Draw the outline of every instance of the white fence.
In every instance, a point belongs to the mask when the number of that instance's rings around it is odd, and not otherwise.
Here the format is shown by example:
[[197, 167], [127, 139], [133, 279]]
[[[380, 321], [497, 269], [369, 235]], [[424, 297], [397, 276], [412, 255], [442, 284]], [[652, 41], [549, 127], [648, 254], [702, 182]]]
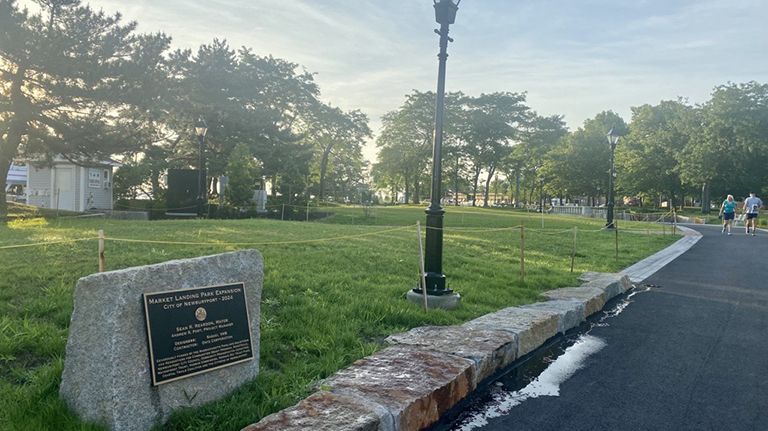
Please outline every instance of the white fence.
[[605, 218], [607, 214], [607, 209], [585, 206], [551, 206], [548, 212], [552, 214], [559, 214], [597, 218]]

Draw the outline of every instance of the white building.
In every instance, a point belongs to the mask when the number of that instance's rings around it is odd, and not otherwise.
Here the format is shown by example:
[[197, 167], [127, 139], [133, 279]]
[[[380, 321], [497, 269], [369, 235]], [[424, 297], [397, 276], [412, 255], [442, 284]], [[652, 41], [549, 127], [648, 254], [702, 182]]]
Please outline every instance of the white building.
[[98, 161], [76, 164], [63, 158], [55, 157], [52, 166], [35, 167], [34, 162], [28, 163], [26, 190], [28, 204], [38, 207], [74, 211], [83, 211], [92, 209], [103, 210], [113, 210], [113, 168], [123, 166], [119, 163], [111, 160]]

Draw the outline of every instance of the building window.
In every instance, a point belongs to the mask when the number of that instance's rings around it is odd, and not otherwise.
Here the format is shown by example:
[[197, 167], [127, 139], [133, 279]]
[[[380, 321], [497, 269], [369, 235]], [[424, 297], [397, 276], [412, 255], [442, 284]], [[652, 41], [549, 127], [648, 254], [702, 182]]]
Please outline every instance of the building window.
[[101, 188], [102, 184], [101, 179], [101, 171], [98, 169], [89, 169], [88, 172], [89, 173], [88, 180], [88, 188]]

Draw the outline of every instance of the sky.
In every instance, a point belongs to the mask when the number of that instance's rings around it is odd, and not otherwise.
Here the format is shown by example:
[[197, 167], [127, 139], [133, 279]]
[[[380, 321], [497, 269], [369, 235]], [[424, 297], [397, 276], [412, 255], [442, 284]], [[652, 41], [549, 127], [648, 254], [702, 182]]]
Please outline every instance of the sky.
[[[715, 85], [753, 81], [768, 83], [768, 9], [761, 0], [462, 0], [450, 35], [456, 41], [449, 45], [446, 90], [475, 95], [499, 91], [526, 92], [528, 105], [541, 115], [562, 115], [571, 131], [603, 110], [613, 110], [630, 122], [630, 107], [684, 97], [692, 104], [707, 102]], [[122, 13], [125, 19], [138, 21], [140, 32], [163, 32], [173, 37], [173, 48], [196, 48], [215, 39], [226, 39], [232, 48], [249, 47], [258, 55], [270, 55], [291, 61], [316, 74], [323, 101], [346, 110], [360, 109], [369, 116], [374, 133], [379, 133], [381, 114], [400, 107], [411, 90], [432, 91], [436, 90], [438, 40], [432, 0], [130, 0], [82, 0], [96, 9]], [[363, 154], [375, 161], [376, 147], [370, 141]], [[19, 5], [32, 5], [31, 0], [20, 0]]]

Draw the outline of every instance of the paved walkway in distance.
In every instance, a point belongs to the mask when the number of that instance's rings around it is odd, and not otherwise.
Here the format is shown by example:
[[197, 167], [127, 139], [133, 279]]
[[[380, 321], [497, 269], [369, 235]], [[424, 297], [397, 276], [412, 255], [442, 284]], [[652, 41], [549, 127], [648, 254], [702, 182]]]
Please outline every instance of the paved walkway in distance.
[[526, 400], [503, 416], [491, 419], [487, 425], [473, 429], [488, 431], [566, 430], [571, 431], [632, 430], [675, 431], [768, 431], [768, 263], [768, 233], [759, 232], [757, 237], [745, 235], [743, 229], [734, 229], [732, 237], [722, 234], [719, 227], [695, 226], [704, 236], [691, 249], [642, 283], [660, 286], [631, 297], [633, 301], [621, 314], [605, 321], [607, 326], [594, 327], [589, 334], [605, 342], [604, 347], [586, 359], [581, 368], [559, 386], [559, 396], [543, 396]]
[[628, 276], [633, 283], [641, 282], [648, 278], [656, 272], [690, 249], [694, 245], [702, 238], [701, 234], [696, 230], [681, 226], [677, 228], [684, 236], [674, 244], [667, 248], [619, 272]]

